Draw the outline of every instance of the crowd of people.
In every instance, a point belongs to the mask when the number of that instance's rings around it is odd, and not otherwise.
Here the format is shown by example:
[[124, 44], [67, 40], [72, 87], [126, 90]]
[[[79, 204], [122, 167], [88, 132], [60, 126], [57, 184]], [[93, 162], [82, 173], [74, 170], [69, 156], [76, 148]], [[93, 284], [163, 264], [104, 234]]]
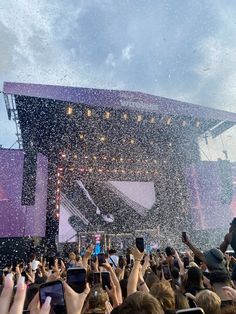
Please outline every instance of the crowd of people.
[[1, 272], [1, 279], [0, 314], [20, 314], [24, 313], [43, 314], [49, 313], [64, 314], [97, 313], [110, 314], [157, 314], [180, 313], [231, 314], [236, 313], [236, 260], [234, 256], [225, 253], [229, 244], [236, 250], [236, 218], [234, 218], [229, 231], [219, 248], [211, 248], [204, 253], [196, 247], [184, 232], [181, 239], [186, 246], [186, 252], [178, 252], [176, 248], [167, 247], [163, 250], [153, 250], [147, 254], [138, 244], [123, 256], [117, 256], [114, 249], [95, 255], [93, 246], [89, 244], [83, 256], [70, 252], [66, 258], [59, 258], [51, 256], [47, 258], [37, 258], [36, 254], [31, 254], [28, 261], [9, 262]]

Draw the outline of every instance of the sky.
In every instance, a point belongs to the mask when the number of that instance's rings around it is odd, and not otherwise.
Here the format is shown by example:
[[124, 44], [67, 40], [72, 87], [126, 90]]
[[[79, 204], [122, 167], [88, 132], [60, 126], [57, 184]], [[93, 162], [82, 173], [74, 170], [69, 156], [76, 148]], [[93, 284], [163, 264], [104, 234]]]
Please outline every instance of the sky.
[[[4, 81], [76, 86], [140, 91], [220, 109], [236, 112], [236, 2], [232, 0], [223, 1], [216, 0], [87, 0], [0, 0], [0, 91]], [[0, 95], [0, 145], [17, 148], [14, 122], [8, 120], [2, 95]]]

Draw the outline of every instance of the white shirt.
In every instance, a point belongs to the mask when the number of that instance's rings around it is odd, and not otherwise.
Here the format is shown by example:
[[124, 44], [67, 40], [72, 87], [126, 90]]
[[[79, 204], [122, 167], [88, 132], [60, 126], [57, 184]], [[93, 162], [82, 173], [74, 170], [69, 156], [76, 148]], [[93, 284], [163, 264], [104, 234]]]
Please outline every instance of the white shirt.
[[111, 263], [113, 268], [117, 268], [118, 266], [119, 257], [115, 255], [111, 255], [108, 259], [108, 262], [110, 265]]

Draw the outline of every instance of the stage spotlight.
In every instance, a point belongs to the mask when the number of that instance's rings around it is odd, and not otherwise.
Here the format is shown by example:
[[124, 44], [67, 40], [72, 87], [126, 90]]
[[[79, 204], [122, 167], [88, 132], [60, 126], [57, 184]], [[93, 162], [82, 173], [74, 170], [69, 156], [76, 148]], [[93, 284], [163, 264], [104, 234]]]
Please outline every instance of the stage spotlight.
[[128, 115], [129, 114], [125, 113], [124, 112], [123, 117], [126, 121], [128, 119]]
[[87, 116], [90, 117], [92, 116], [92, 110], [91, 109], [87, 109]]
[[155, 118], [153, 117], [150, 118], [150, 123], [153, 123], [151, 124], [155, 123]]
[[142, 117], [143, 116], [139, 115], [137, 117], [137, 122], [141, 122], [142, 121]]
[[106, 111], [104, 115], [105, 119], [109, 119], [111, 114], [109, 113], [111, 112]]
[[67, 108], [66, 113], [68, 115], [72, 115], [73, 111], [73, 109], [71, 105], [70, 104]]
[[170, 117], [169, 116], [166, 120], [166, 124], [169, 125], [171, 124], [172, 118]]

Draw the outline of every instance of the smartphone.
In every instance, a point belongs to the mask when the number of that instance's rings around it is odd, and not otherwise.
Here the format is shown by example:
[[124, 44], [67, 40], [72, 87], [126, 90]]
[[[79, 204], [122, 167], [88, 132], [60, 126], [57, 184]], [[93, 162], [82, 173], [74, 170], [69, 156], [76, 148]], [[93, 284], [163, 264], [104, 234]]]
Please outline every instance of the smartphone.
[[189, 265], [189, 258], [186, 256], [183, 257], [184, 268], [186, 269]]
[[136, 245], [137, 249], [141, 252], [144, 252], [144, 247], [145, 249], [144, 244], [144, 239], [140, 237], [141, 238], [136, 238]]
[[85, 290], [86, 286], [86, 270], [83, 268], [69, 268], [67, 271], [67, 282], [70, 287], [76, 292], [78, 293], [82, 293]]
[[119, 256], [118, 267], [122, 269], [123, 269], [124, 265], [124, 261], [123, 256]]
[[103, 253], [99, 253], [98, 256], [98, 260], [99, 266], [102, 266], [102, 264], [106, 263], [105, 254]]
[[194, 308], [186, 309], [178, 310], [177, 309], [176, 314], [182, 314], [180, 313], [187, 314], [204, 314], [204, 310], [202, 308], [196, 307], [198, 308]]
[[130, 254], [126, 255], [126, 260], [128, 267], [131, 263]]
[[105, 288], [107, 285], [108, 289], [112, 289], [111, 288], [110, 273], [108, 272], [103, 272], [101, 273], [102, 281], [102, 286], [105, 291], [107, 289]]
[[62, 258], [60, 257], [58, 257], [58, 266], [61, 267], [62, 262]]
[[171, 279], [171, 275], [170, 270], [168, 265], [162, 265], [162, 268], [165, 279], [167, 280]]
[[187, 236], [186, 232], [182, 232], [182, 237], [185, 242], [187, 241]]
[[0, 285], [4, 284], [3, 283], [3, 277], [4, 273], [3, 270], [0, 270]]
[[49, 265], [49, 269], [52, 269], [54, 266], [55, 262], [54, 257], [49, 257], [48, 259]]
[[101, 282], [101, 273], [99, 272], [94, 272], [93, 275], [93, 283], [94, 285], [102, 283]]
[[45, 301], [47, 296], [49, 296], [52, 298], [51, 301], [51, 307], [50, 314], [67, 314], [66, 305], [64, 297], [64, 292], [63, 285], [61, 281], [52, 281], [54, 282], [50, 282], [42, 284], [39, 289], [39, 297], [41, 306], [43, 305]]

